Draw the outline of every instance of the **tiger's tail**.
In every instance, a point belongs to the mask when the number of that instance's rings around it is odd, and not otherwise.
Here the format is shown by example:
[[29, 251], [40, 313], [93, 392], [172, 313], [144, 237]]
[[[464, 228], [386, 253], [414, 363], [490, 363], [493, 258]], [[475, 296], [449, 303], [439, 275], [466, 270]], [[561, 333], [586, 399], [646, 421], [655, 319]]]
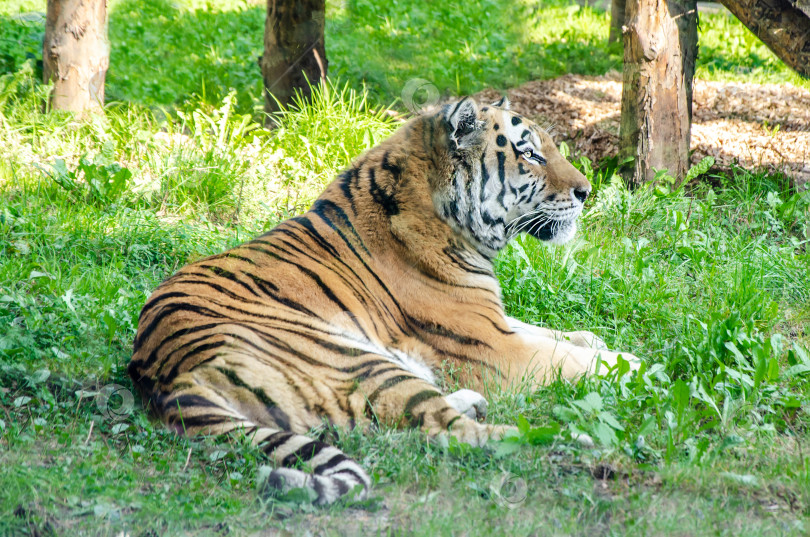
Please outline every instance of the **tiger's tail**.
[[[223, 435], [241, 430], [251, 439], [251, 443], [263, 451], [277, 466], [260, 485], [260, 491], [269, 494], [276, 492], [284, 493], [295, 488], [306, 488], [314, 492], [314, 503], [318, 505], [330, 504], [351, 493], [353, 499], [361, 500], [366, 498], [371, 484], [371, 479], [362, 467], [339, 449], [322, 441], [281, 429], [258, 424], [238, 412], [221, 396], [202, 386], [195, 386], [191, 391], [196, 393], [173, 394], [153, 402], [164, 421], [181, 434], [210, 434]], [[312, 471], [308, 472], [294, 467], [303, 464]]]
[[[277, 491], [284, 493], [295, 488], [304, 488], [313, 491], [315, 495], [315, 504], [320, 505], [330, 504], [351, 493], [353, 499], [361, 500], [367, 497], [371, 481], [364, 469], [356, 462], [347, 456], [339, 449], [326, 443], [307, 436], [265, 427], [256, 428], [252, 436], [252, 442], [275, 461], [279, 466], [272, 471], [260, 487], [263, 492], [270, 493]], [[311, 469], [311, 474], [295, 467], [303, 463]]]

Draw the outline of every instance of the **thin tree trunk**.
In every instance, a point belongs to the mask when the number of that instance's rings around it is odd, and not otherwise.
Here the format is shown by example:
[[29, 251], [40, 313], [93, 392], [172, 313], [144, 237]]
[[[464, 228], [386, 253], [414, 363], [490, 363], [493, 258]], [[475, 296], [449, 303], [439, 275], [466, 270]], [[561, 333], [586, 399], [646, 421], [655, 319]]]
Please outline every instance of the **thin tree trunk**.
[[106, 0], [48, 0], [47, 6], [45, 38], [43, 44], [43, 77], [45, 82], [54, 82], [50, 105], [52, 109], [78, 112], [103, 106], [105, 77], [109, 64], [109, 44], [107, 39]]
[[727, 8], [786, 64], [805, 77], [810, 77], [810, 3], [802, 0], [721, 0], [722, 4]]
[[324, 41], [325, 0], [268, 0], [264, 44], [264, 53], [260, 60], [265, 90], [265, 111], [271, 113], [279, 110], [279, 104], [285, 107], [291, 103], [297, 89], [305, 98], [311, 97], [310, 84], [315, 85], [326, 78], [327, 68]]
[[622, 39], [622, 27], [625, 22], [626, 0], [613, 0], [611, 10], [611, 19], [609, 37], [609, 43], [618, 42]]
[[689, 166], [688, 154], [690, 141], [691, 89], [696, 53], [697, 29], [697, 16], [694, 0], [627, 0], [624, 39], [624, 68], [621, 123], [620, 130], [620, 155], [634, 158], [633, 168], [624, 170], [626, 177], [633, 186], [653, 179], [657, 170], [665, 169], [677, 178], [683, 178]]

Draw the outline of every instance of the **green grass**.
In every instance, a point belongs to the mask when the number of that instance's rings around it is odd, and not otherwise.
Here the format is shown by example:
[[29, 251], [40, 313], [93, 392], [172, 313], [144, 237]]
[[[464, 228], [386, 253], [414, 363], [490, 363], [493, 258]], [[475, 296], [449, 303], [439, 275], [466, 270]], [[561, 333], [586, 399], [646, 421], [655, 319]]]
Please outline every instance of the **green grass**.
[[[111, 383], [132, 389], [125, 371], [141, 305], [157, 284], [185, 263], [238, 243], [303, 210], [339, 169], [397, 127], [383, 109], [399, 98], [408, 79], [426, 78], [443, 94], [466, 93], [571, 72], [598, 74], [619, 66], [619, 51], [606, 48], [607, 14], [554, 0], [535, 10], [518, 3], [425, 3], [350, 1], [327, 6], [327, 48], [336, 82], [309, 104], [279, 117], [272, 133], [258, 124], [261, 86], [255, 58], [261, 51], [262, 5], [232, 2], [110, 1], [111, 64], [106, 112], [85, 121], [40, 111], [48, 89], [35, 81], [40, 26], [9, 16], [44, 8], [43, 1], [14, 1], [0, 7], [0, 198], [0, 535], [221, 535], [287, 528], [291, 534], [480, 535], [804, 535], [810, 530], [808, 348], [810, 341], [810, 198], [793, 190], [786, 177], [736, 168], [723, 174], [709, 169], [687, 187], [628, 192], [613, 174], [610, 161], [596, 171], [586, 159], [574, 160], [596, 187], [578, 239], [564, 248], [549, 248], [521, 237], [496, 260], [507, 312], [523, 320], [562, 329], [589, 328], [615, 347], [646, 358], [645, 370], [633, 377], [618, 370], [604, 378], [554, 383], [540, 391], [490, 392], [490, 421], [520, 424], [522, 437], [484, 449], [429, 441], [415, 431], [339, 432], [336, 443], [374, 473], [376, 498], [366, 504], [317, 509], [290, 499], [261, 504], [254, 490], [261, 460], [243, 439], [184, 439], [151, 422], [137, 400], [101, 397]], [[798, 83], [796, 78], [732, 19], [703, 17], [698, 75], [715, 79]], [[578, 432], [592, 435], [597, 448], [584, 449], [571, 439]]]

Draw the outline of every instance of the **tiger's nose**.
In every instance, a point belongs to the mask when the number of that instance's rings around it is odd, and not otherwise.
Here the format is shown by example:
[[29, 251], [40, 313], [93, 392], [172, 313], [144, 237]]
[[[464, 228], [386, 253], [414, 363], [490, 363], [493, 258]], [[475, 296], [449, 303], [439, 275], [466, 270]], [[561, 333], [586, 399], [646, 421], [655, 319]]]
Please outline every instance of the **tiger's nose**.
[[591, 189], [576, 188], [572, 188], [573, 196], [581, 202], [584, 203], [588, 196]]

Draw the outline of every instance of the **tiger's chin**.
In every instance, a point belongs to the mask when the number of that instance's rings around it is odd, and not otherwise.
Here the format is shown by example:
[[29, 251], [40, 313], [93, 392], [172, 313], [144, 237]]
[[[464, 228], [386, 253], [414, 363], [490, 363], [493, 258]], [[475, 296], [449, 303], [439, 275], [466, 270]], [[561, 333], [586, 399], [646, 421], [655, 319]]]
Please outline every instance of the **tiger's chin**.
[[575, 219], [569, 220], [558, 220], [550, 221], [539, 227], [532, 228], [528, 230], [529, 234], [541, 241], [553, 244], [561, 245], [569, 241], [575, 236], [577, 228], [577, 223]]

